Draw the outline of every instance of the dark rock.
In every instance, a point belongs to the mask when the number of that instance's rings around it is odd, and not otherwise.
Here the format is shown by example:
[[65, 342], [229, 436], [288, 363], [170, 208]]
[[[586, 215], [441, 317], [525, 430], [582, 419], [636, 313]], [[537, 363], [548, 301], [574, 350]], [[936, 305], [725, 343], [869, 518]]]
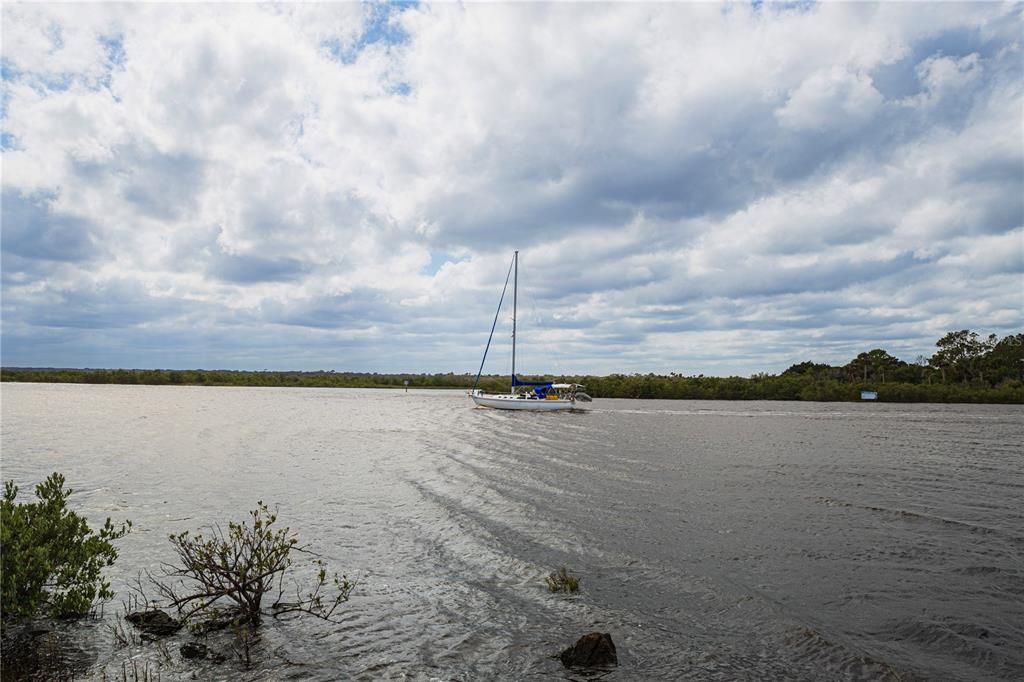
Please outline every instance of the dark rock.
[[201, 619], [196, 620], [189, 625], [192, 631], [198, 634], [207, 634], [211, 632], [251, 624], [248, 614], [239, 607], [232, 607], [223, 609], [211, 610], [204, 613]]
[[195, 642], [186, 642], [180, 646], [179, 650], [183, 658], [188, 659], [199, 659], [207, 657], [208, 650], [207, 646], [201, 643]]
[[560, 657], [564, 667], [583, 667], [614, 666], [618, 664], [615, 646], [609, 633], [592, 632], [580, 638], [576, 644], [562, 652]]
[[176, 632], [182, 627], [181, 623], [160, 610], [149, 610], [131, 613], [124, 618], [145, 634], [156, 636], [163, 636], [172, 634]]

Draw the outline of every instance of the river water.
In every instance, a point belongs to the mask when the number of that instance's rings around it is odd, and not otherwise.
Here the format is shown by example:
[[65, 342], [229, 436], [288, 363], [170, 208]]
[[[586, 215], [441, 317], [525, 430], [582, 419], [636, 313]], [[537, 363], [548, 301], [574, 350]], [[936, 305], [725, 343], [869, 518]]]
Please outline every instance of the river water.
[[[251, 643], [248, 665], [233, 634], [209, 640], [229, 655], [223, 663], [183, 661], [178, 653], [184, 632], [164, 644], [119, 644], [110, 629], [123, 609], [115, 599], [101, 618], [60, 631], [77, 679], [132, 679], [132, 662], [159, 671], [159, 679], [378, 680], [581, 679], [581, 673], [564, 670], [556, 654], [588, 631], [610, 632], [618, 648], [619, 666], [601, 680], [1024, 679], [1024, 410], [1016, 406], [597, 400], [586, 413], [530, 414], [474, 409], [462, 392], [7, 384], [2, 385], [2, 477], [19, 483], [23, 500], [47, 473], [60, 470], [75, 491], [70, 504], [97, 526], [106, 516], [135, 522], [109, 575], [122, 600], [136, 574], [174, 558], [166, 535], [243, 517], [260, 500], [279, 507], [280, 521], [358, 584], [338, 626], [309, 618], [267, 623]], [[563, 565], [581, 579], [579, 594], [549, 594], [543, 577]]]

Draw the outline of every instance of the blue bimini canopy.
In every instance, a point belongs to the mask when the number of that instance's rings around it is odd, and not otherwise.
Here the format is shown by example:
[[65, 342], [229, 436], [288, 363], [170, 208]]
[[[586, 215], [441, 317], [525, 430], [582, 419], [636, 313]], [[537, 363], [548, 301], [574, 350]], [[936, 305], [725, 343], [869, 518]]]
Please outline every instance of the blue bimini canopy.
[[531, 381], [525, 381], [519, 380], [517, 376], [513, 374], [512, 381], [512, 386], [538, 386], [551, 387], [553, 382], [547, 381], [541, 381], [537, 382]]

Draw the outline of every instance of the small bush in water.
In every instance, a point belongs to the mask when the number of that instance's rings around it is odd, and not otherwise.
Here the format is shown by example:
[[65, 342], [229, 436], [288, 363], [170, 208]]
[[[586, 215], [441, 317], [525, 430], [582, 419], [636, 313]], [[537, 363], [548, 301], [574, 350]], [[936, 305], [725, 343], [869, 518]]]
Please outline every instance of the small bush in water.
[[579, 579], [575, 576], [569, 573], [568, 568], [564, 566], [552, 573], [545, 579], [550, 592], [577, 592], [579, 588]]
[[[315, 554], [298, 544], [297, 534], [288, 529], [275, 526], [277, 514], [261, 501], [256, 509], [249, 512], [249, 522], [229, 522], [226, 533], [219, 524], [193, 534], [187, 531], [169, 537], [178, 557], [178, 564], [164, 565], [163, 576], [150, 576], [158, 591], [188, 621], [202, 631], [224, 627], [229, 623], [259, 625], [264, 614], [263, 598], [276, 588], [277, 594], [270, 612], [275, 618], [294, 613], [305, 613], [330, 621], [340, 605], [347, 601], [354, 586], [346, 577], [335, 575], [330, 580], [325, 562], [319, 559], [314, 562], [316, 576], [305, 594], [296, 583], [296, 592], [289, 602], [284, 599], [284, 577], [293, 564], [292, 553]], [[333, 582], [333, 594], [329, 596], [324, 592]]]

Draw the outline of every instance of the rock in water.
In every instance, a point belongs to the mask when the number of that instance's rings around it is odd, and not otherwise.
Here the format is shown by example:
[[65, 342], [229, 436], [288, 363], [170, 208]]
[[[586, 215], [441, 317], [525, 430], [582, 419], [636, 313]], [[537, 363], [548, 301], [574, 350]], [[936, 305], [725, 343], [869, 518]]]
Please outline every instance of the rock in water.
[[612, 666], [617, 665], [617, 658], [616, 649], [609, 633], [592, 632], [580, 638], [575, 645], [564, 650], [560, 657], [564, 667], [583, 667]]
[[246, 612], [242, 608], [231, 607], [222, 609], [211, 610], [204, 613], [202, 618], [193, 622], [190, 627], [196, 633], [203, 634], [232, 627], [250, 624], [250, 620]]
[[170, 635], [182, 628], [180, 623], [160, 610], [149, 610], [131, 613], [124, 618], [144, 633], [155, 636]]
[[205, 644], [194, 642], [186, 642], [180, 646], [179, 650], [183, 658], [188, 659], [204, 658], [207, 656], [208, 650]]

